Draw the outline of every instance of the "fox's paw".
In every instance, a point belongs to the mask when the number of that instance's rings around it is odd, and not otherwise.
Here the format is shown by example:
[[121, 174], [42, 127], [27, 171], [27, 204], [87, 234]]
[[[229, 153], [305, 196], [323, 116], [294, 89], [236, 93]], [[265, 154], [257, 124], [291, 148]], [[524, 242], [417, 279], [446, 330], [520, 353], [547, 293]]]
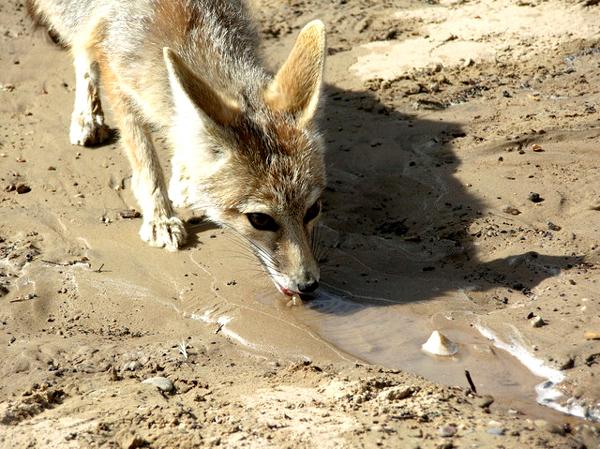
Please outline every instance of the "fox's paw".
[[170, 251], [175, 251], [185, 242], [186, 236], [185, 228], [181, 220], [176, 217], [164, 218], [156, 218], [150, 221], [144, 221], [140, 230], [140, 234], [141, 238], [152, 246], [159, 247], [164, 247]]
[[73, 114], [70, 127], [70, 141], [72, 145], [89, 146], [93, 146], [98, 145], [109, 139], [111, 132], [109, 127], [104, 124], [104, 117], [101, 115], [95, 115]]

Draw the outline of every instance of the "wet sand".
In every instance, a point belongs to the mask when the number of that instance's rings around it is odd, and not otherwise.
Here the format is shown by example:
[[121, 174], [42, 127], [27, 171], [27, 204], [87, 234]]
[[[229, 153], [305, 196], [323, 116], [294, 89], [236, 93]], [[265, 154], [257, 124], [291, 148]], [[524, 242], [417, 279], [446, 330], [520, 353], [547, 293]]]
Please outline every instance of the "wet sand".
[[[468, 3], [360, 2], [326, 5], [316, 2], [259, 1], [257, 12], [267, 61], [275, 67], [284, 59], [301, 25], [318, 16], [329, 25], [329, 50], [322, 122], [327, 144], [329, 180], [321, 232], [323, 287], [316, 300], [291, 308], [234, 236], [207, 223], [189, 224], [191, 243], [176, 254], [147, 247], [137, 236], [141, 218], [123, 218], [123, 211], [137, 208], [129, 187], [129, 169], [116, 141], [95, 149], [74, 148], [67, 142], [74, 83], [69, 54], [51, 45], [41, 32], [33, 33], [19, 2], [0, 4], [0, 183], [0, 358], [0, 447], [199, 447], [450, 447], [581, 447], [598, 445], [600, 340], [587, 340], [583, 333], [600, 330], [600, 290], [597, 283], [600, 217], [598, 161], [600, 97], [598, 8], [556, 1], [523, 3], [477, 1]], [[435, 359], [419, 349], [433, 330], [440, 330], [459, 345], [459, 353], [451, 359]], [[173, 381], [174, 391], [164, 393], [140, 381], [160, 375]], [[480, 395], [471, 394], [463, 370], [469, 370]], [[544, 326], [532, 327], [535, 317], [542, 317]]]

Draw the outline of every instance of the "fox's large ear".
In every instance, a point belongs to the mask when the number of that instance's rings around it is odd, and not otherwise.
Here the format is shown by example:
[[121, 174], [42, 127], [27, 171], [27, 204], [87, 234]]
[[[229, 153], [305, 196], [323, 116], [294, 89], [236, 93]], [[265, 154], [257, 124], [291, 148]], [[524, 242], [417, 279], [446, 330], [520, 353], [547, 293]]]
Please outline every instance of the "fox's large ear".
[[324, 23], [319, 20], [314, 20], [306, 25], [301, 31], [291, 52], [286, 61], [280, 69], [266, 90], [265, 95], [265, 103], [273, 109], [288, 113], [295, 117], [301, 127], [308, 123], [315, 114], [320, 94], [323, 72], [326, 44]]
[[233, 122], [240, 114], [240, 107], [235, 101], [225, 98], [212, 88], [203, 80], [189, 69], [180, 56], [168, 47], [163, 47], [163, 56], [167, 69], [169, 81], [177, 113], [189, 114], [194, 112], [211, 120], [218, 125], [225, 126]]

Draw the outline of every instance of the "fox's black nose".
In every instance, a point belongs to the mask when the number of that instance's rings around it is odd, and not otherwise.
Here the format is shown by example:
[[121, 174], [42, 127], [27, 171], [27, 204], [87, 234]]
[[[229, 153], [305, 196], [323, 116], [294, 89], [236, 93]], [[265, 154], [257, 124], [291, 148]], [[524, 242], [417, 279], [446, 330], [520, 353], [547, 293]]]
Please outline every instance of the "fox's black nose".
[[318, 281], [314, 280], [309, 282], [300, 284], [298, 286], [299, 291], [302, 293], [310, 293], [314, 291], [318, 288], [319, 284]]

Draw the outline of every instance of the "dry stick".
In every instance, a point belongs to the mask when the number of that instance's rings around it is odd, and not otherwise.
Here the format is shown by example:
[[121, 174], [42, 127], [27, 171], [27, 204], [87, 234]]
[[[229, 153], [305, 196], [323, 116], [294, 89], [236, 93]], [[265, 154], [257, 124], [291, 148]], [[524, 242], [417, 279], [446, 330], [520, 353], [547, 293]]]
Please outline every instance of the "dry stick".
[[98, 273], [101, 273], [102, 271], [103, 266], [104, 268], [104, 264], [103, 262], [97, 270], [94, 270]]
[[224, 326], [225, 325], [220, 323], [218, 327], [215, 331], [215, 334], [218, 334]]
[[57, 266], [61, 266], [66, 267], [72, 265], [69, 263], [63, 263], [57, 262], [41, 259], [41, 262]]
[[467, 370], [465, 370], [465, 375], [470, 387], [471, 391], [476, 394], [477, 392], [476, 386], [475, 385], [472, 379], [470, 372]]

